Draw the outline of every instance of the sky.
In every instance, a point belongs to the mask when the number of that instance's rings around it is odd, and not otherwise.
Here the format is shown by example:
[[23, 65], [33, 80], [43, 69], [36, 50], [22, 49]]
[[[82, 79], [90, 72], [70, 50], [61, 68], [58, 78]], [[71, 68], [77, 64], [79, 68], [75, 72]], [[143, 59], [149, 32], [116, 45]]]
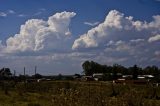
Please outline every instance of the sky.
[[96, 62], [107, 65], [120, 64], [129, 67], [135, 64], [141, 67], [145, 67], [148, 65], [153, 65], [160, 66], [160, 0], [0, 0], [0, 68], [9, 67], [11, 71], [16, 70], [17, 75], [23, 73], [23, 68], [26, 67], [26, 73], [30, 75], [34, 74], [34, 67], [37, 66], [37, 72], [44, 75], [67, 74], [83, 73], [82, 63], [87, 60]]

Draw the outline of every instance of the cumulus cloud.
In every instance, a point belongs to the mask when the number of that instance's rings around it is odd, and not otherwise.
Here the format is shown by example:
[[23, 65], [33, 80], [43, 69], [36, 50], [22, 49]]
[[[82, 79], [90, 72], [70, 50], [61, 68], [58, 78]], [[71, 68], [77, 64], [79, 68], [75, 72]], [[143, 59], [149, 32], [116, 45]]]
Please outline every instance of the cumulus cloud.
[[107, 53], [111, 53], [115, 52], [117, 54], [121, 54], [125, 56], [125, 55], [128, 56], [133, 56], [138, 55], [145, 52], [144, 50], [143, 52], [140, 50], [145, 49], [146, 43], [144, 39], [133, 39], [129, 41], [121, 41], [123, 40], [116, 41], [112, 41], [112, 40], [108, 42], [105, 49], [103, 50]]
[[64, 11], [64, 12], [54, 14], [54, 15], [49, 17], [47, 21], [46, 21], [39, 19], [31, 19], [25, 22], [25, 24], [21, 26], [19, 34], [15, 34], [14, 36], [7, 39], [6, 44], [6, 51], [10, 53], [15, 52], [20, 52], [31, 51], [35, 51], [33, 52], [44, 50], [61, 49], [61, 45], [66, 45], [64, 44], [71, 33], [69, 29], [69, 26], [71, 18], [75, 16], [77, 14], [73, 12], [68, 12]]
[[[114, 64], [112, 63], [127, 64], [136, 64], [134, 63], [140, 64], [145, 66], [147, 64], [151, 64], [155, 63], [156, 65], [159, 58], [155, 57], [155, 53], [156, 55], [157, 57], [158, 52], [154, 53], [156, 52], [154, 51], [159, 51], [159, 42], [153, 43], [149, 43], [155, 41], [159, 41], [160, 25], [160, 15], [156, 15], [152, 17], [152, 21], [148, 22], [144, 21], [134, 20], [134, 17], [130, 16], [126, 16], [122, 13], [116, 10], [111, 10], [107, 15], [104, 21], [98, 25], [96, 27], [92, 28], [75, 40], [72, 46], [72, 49], [76, 51], [83, 51], [88, 52], [86, 51], [91, 51], [96, 53], [95, 58], [91, 58], [91, 60], [99, 61], [103, 63]], [[103, 55], [99, 54], [97, 53], [102, 53]], [[155, 35], [156, 36], [151, 36], [151, 35]]]
[[95, 23], [88, 22], [84, 22], [85, 25], [94, 26], [98, 25], [100, 23], [98, 22], [93, 22]]
[[153, 36], [148, 39], [149, 42], [153, 42], [158, 41], [160, 40], [160, 34], [156, 34], [158, 35]]
[[72, 49], [76, 49], [91, 48], [99, 47], [103, 46], [108, 42], [111, 40], [117, 41], [119, 40], [123, 40], [140, 39], [145, 39], [149, 37], [149, 34], [153, 34], [154, 33], [156, 34], [160, 32], [160, 28], [159, 30], [160, 24], [160, 17], [159, 15], [153, 16], [153, 21], [150, 22], [134, 21], [132, 16], [127, 17], [126, 18], [124, 14], [116, 10], [111, 10], [106, 17], [104, 22], [99, 24], [98, 26], [91, 29], [86, 33], [82, 35], [77, 39], [75, 41], [72, 47]]
[[111, 51], [124, 51], [132, 49], [127, 43], [126, 45], [126, 42], [119, 40], [121, 41], [113, 42], [115, 41], [111, 41], [107, 44], [108, 46], [105, 50], [106, 52]]
[[[135, 64], [139, 64], [144, 66], [152, 64], [160, 64], [156, 61], [160, 61], [159, 50], [159, 42], [160, 26], [160, 16], [158, 15], [153, 16], [153, 20], [150, 22], [136, 20], [131, 16], [126, 16], [122, 13], [116, 10], [111, 10], [108, 14], [103, 22], [96, 26], [92, 28], [88, 31], [79, 37], [80, 38], [75, 39], [76, 36], [72, 37], [72, 33], [70, 30], [71, 19], [77, 14], [73, 12], [65, 12], [57, 13], [51, 16], [46, 20], [38, 19], [30, 19], [21, 25], [19, 33], [16, 34], [6, 40], [6, 42], [0, 42], [0, 60], [3, 62], [0, 62], [0, 66], [7, 66], [8, 62], [14, 70], [15, 64], [21, 72], [23, 66], [28, 65], [28, 67], [34, 67], [35, 65], [39, 66], [41, 71], [48, 69], [48, 70], [53, 69], [54, 72], [59, 73], [63, 70], [67, 72], [70, 69], [72, 74], [74, 72], [71, 70], [81, 70], [81, 64], [86, 60], [92, 60], [103, 64], [107, 64], [111, 65], [115, 63], [121, 64], [127, 66]], [[93, 24], [92, 22], [88, 24]], [[156, 43], [149, 43], [154, 42]], [[18, 54], [11, 54], [16, 53]], [[5, 56], [2, 55], [5, 54]]]

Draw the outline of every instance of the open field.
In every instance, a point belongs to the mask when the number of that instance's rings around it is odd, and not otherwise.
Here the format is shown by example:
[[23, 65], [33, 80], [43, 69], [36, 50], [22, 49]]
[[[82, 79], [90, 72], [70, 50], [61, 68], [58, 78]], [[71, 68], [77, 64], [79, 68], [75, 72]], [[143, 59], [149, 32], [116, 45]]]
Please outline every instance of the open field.
[[31, 83], [20, 83], [14, 84], [14, 82], [1, 82], [0, 95], [0, 106], [160, 106], [160, 87], [153, 87], [150, 85], [124, 85], [118, 84], [112, 85], [112, 83], [110, 82], [89, 82], [67, 81], [47, 81], [49, 82]]

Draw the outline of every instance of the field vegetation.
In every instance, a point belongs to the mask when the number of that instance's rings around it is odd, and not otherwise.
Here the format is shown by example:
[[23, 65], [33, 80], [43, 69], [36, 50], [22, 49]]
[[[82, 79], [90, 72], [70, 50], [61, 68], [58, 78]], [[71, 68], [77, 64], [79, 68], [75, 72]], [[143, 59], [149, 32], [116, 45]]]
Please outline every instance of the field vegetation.
[[9, 81], [4, 81], [6, 82], [1, 82], [0, 95], [0, 106], [160, 106], [160, 87], [149, 85], [151, 84], [145, 85], [135, 85], [127, 84], [129, 85], [117, 84], [113, 84], [110, 82], [100, 82], [90, 81], [86, 82], [76, 81], [47, 81], [36, 83], [38, 82], [26, 83], [20, 82], [15, 84], [15, 82]]
[[[15, 74], [12, 74], [9, 68], [4, 68], [0, 70], [0, 106], [160, 106], [160, 86], [157, 85], [160, 84], [160, 69], [155, 66], [148, 66], [145, 68], [141, 68], [136, 65], [127, 68], [123, 66], [117, 64], [112, 66], [102, 65], [92, 61], [85, 61], [82, 65], [83, 69], [84, 69], [83, 73], [87, 76], [93, 77], [93, 74], [98, 73], [103, 73], [102, 79], [99, 81], [88, 80], [84, 81], [83, 79], [84, 75], [80, 75], [76, 74], [73, 76], [62, 76], [61, 74], [57, 76], [43, 76], [35, 72], [35, 75], [31, 76], [25, 75], [25, 67], [24, 70], [24, 75], [15, 76]], [[148, 82], [144, 84], [140, 83], [136, 84], [132, 83], [125, 83], [127, 84], [121, 83], [122, 84], [113, 83], [111, 82], [119, 79], [117, 78], [122, 78], [122, 75], [132, 75], [132, 78], [127, 81], [141, 81], [138, 79], [138, 75], [152, 75], [155, 77], [150, 79], [149, 78], [143, 79]], [[118, 76], [119, 73], [121, 73], [121, 77]], [[40, 82], [37, 81], [40, 79]]]

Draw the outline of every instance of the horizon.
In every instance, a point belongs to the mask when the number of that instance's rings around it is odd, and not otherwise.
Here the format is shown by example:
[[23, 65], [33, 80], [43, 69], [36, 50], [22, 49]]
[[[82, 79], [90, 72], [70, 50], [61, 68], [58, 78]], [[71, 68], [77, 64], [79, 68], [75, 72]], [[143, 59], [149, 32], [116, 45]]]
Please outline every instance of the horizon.
[[[38, 72], [37, 68], [38, 68], [36, 65], [35, 68], [34, 66], [32, 70], [29, 70], [27, 71], [26, 67], [23, 67], [22, 71], [17, 73], [16, 70], [13, 70], [8, 67], [4, 67], [1, 69], [5, 68], [9, 68], [13, 76], [15, 73], [15, 76], [24, 75], [24, 68], [25, 70], [25, 75], [31, 76], [37, 74], [39, 74], [43, 76], [51, 76], [66, 75], [75, 75], [76, 74], [85, 75], [83, 72], [84, 72], [84, 68], [83, 71], [79, 73], [69, 73], [71, 74], [58, 73], [54, 74], [56, 73], [52, 73], [48, 74], [50, 73], [45, 73], [43, 74]], [[115, 65], [119, 65], [128, 69], [131, 67], [134, 67], [135, 65], [141, 69], [143, 70], [148, 67], [152, 67], [154, 66], [158, 68], [159, 70], [160, 68], [159, 66], [152, 65], [153, 66], [149, 66], [151, 65], [145, 67], [140, 67], [136, 64], [132, 65], [134, 66], [129, 66], [127, 67], [120, 64], [107, 65], [105, 64], [99, 64], [103, 66], [104, 65], [113, 67]], [[95, 63], [97, 63], [96, 61]]]
[[26, 73], [34, 73], [34, 67], [37, 66], [37, 73], [44, 75], [46, 74], [53, 75], [63, 74], [67, 75], [71, 74], [80, 73], [83, 71], [82, 67], [82, 63], [87, 60], [91, 61], [95, 61], [101, 64], [109, 65], [118, 64], [122, 65], [126, 67], [130, 67], [136, 64], [141, 67], [151, 66], [153, 65], [160, 67], [160, 0], [136, 0], [132, 1], [126, 0], [119, 1], [115, 0], [83, 0], [79, 1], [67, 0], [33, 0], [1, 0], [0, 3], [0, 68], [7, 67], [12, 70], [16, 70], [17, 73], [23, 73], [23, 68], [26, 67]]

